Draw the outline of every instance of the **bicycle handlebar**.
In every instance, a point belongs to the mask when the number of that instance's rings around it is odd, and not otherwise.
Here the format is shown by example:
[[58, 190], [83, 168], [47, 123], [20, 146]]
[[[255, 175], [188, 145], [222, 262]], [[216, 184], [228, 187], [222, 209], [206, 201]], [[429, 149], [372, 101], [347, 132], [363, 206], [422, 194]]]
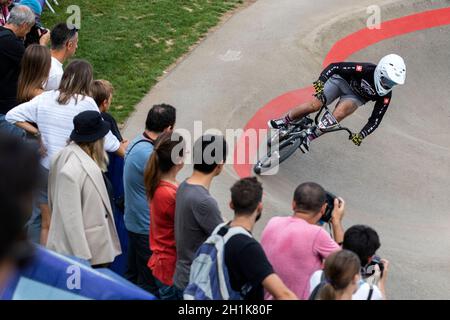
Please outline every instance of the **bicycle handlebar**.
[[[350, 140], [353, 134], [353, 133], [349, 128], [345, 127], [343, 127], [339, 125], [339, 127], [334, 129], [327, 130], [327, 132], [345, 131], [349, 134], [349, 138]], [[324, 104], [323, 104], [320, 110], [316, 115], [314, 119], [315, 124], [318, 126], [319, 122], [319, 117], [325, 108], [326, 109], [328, 110], [327, 106]]]
[[349, 129], [345, 127], [338, 127], [340, 128], [332, 129], [328, 130], [327, 132], [345, 131], [349, 134], [349, 138], [350, 140], [353, 134], [353, 132]]

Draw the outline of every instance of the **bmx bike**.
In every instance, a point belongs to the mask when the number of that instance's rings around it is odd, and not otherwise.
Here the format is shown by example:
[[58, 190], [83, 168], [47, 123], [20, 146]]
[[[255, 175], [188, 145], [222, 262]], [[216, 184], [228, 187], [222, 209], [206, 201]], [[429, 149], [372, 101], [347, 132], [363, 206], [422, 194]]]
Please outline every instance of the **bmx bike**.
[[349, 135], [349, 140], [353, 133], [351, 130], [345, 127], [341, 126], [326, 105], [323, 105], [315, 117], [314, 120], [307, 116], [291, 124], [285, 129], [278, 129], [267, 139], [267, 153], [257, 161], [253, 169], [256, 174], [260, 174], [268, 171], [274, 168], [294, 154], [297, 149], [303, 144], [305, 140], [316, 128], [325, 133], [341, 131], [346, 131]]

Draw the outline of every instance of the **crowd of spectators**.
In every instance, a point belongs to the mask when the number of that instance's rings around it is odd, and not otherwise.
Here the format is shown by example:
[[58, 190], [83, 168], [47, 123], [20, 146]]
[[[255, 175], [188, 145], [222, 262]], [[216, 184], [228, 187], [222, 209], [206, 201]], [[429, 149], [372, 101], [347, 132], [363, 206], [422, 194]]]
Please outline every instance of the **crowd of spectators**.
[[[185, 140], [174, 132], [177, 110], [169, 104], [158, 104], [150, 108], [142, 132], [130, 142], [122, 137], [117, 123], [108, 112], [114, 93], [113, 85], [107, 80], [94, 80], [93, 68], [88, 61], [72, 58], [78, 46], [79, 31], [61, 22], [46, 32], [40, 27], [37, 41], [27, 45], [25, 39], [37, 22], [40, 13], [30, 0], [9, 10], [12, 1], [0, 1], [0, 160], [16, 187], [14, 196], [24, 200], [20, 206], [8, 197], [8, 186], [1, 184], [2, 213], [0, 259], [9, 261], [15, 256], [11, 250], [18, 244], [27, 244], [25, 230], [29, 239], [59, 253], [86, 260], [93, 268], [110, 267], [119, 256], [124, 256], [127, 265], [123, 273], [126, 279], [161, 299], [176, 300], [186, 298], [187, 288], [195, 287], [205, 265], [198, 262], [203, 245], [218, 237], [226, 238], [219, 250], [220, 272], [225, 272], [230, 290], [244, 300], [283, 299], [352, 299], [369, 300], [386, 299], [386, 282], [389, 263], [375, 256], [381, 242], [376, 231], [367, 226], [357, 225], [344, 231], [345, 200], [339, 197], [335, 199], [330, 223], [333, 237], [319, 224], [328, 206], [324, 187], [312, 182], [301, 183], [294, 191], [291, 216], [272, 217], [264, 228], [260, 243], [251, 235], [263, 212], [263, 186], [255, 177], [240, 179], [231, 188], [230, 207], [234, 214], [233, 221], [225, 222], [216, 198], [209, 192], [214, 179], [222, 173], [229, 149], [224, 137], [219, 135], [204, 135], [194, 142], [192, 153], [194, 163], [192, 175], [180, 183], [177, 178], [187, 153]], [[36, 157], [40, 155], [40, 166], [25, 168], [22, 157]], [[18, 139], [27, 140], [27, 148], [14, 148]], [[7, 272], [0, 269], [0, 283]], [[15, 218], [10, 212], [18, 212]], [[123, 236], [119, 225], [123, 225]]]

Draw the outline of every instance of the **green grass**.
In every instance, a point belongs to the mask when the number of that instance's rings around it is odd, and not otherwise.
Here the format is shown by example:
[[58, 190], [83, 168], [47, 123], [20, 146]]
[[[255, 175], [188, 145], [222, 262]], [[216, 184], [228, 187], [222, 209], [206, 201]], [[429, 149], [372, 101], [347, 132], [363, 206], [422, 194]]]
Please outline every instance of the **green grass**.
[[222, 15], [244, 1], [240, 0], [76, 0], [59, 0], [60, 6], [53, 6], [57, 14], [52, 14], [49, 10], [45, 11], [42, 18], [44, 26], [50, 28], [57, 23], [66, 21], [69, 15], [66, 11], [67, 7], [76, 3], [81, 9], [81, 26], [79, 36], [79, 46], [76, 57], [85, 59], [91, 62], [94, 68], [96, 79], [102, 78], [111, 81], [115, 88], [113, 104], [110, 111], [116, 118], [118, 122], [123, 122], [135, 106], [157, 81], [164, 71], [180, 57], [215, 25], [219, 22]]

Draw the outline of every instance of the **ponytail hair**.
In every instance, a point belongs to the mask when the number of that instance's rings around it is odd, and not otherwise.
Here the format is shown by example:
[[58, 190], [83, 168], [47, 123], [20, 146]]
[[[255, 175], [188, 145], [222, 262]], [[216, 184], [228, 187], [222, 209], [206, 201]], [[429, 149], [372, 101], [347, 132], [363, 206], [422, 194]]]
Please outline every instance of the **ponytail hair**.
[[182, 136], [172, 132], [173, 133], [162, 133], [155, 142], [155, 146], [151, 156], [147, 164], [144, 174], [144, 183], [146, 188], [147, 196], [151, 201], [161, 180], [161, 176], [165, 173], [169, 172], [175, 165], [177, 165], [183, 156], [184, 152], [184, 144]]
[[337, 292], [345, 289], [350, 285], [356, 275], [360, 273], [361, 265], [360, 260], [356, 254], [347, 250], [341, 250], [332, 254], [326, 259], [324, 271], [326, 283], [318, 292], [318, 300], [336, 300], [337, 296]]

